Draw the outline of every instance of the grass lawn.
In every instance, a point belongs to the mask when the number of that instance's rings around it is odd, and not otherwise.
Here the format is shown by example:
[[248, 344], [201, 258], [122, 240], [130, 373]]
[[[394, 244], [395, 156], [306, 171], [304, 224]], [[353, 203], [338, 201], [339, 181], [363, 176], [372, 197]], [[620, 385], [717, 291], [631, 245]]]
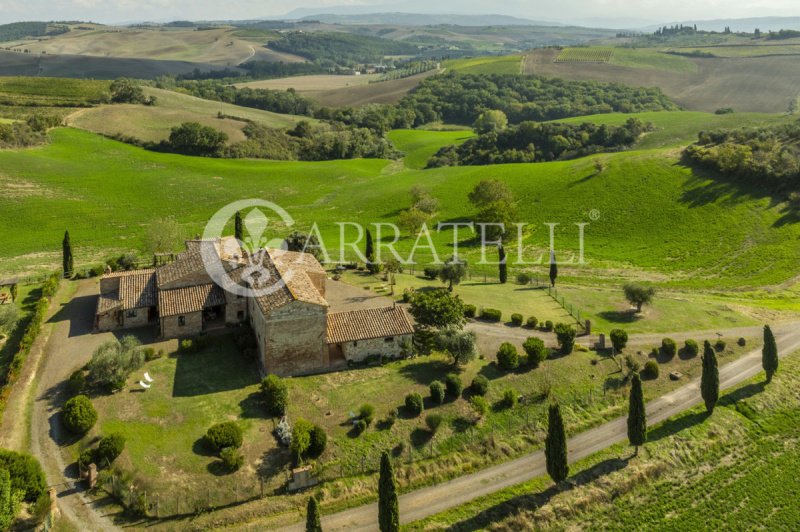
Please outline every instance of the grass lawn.
[[543, 529], [650, 529], [654, 530], [756, 528], [795, 530], [800, 522], [796, 501], [800, 483], [800, 446], [800, 402], [795, 391], [800, 383], [800, 352], [782, 361], [781, 375], [765, 388], [762, 374], [723, 394], [712, 417], [705, 417], [702, 405], [649, 429], [648, 442], [638, 457], [633, 458], [626, 443], [617, 444], [570, 466], [571, 477], [567, 489], [554, 489], [550, 478], [542, 477], [498, 492], [408, 526], [405, 530], [428, 530], [435, 529], [474, 530], [491, 526], [500, 530]]
[[429, 159], [442, 147], [453, 144], [457, 145], [474, 136], [474, 131], [435, 131], [413, 130], [394, 130], [389, 132], [388, 137], [395, 145], [401, 151], [405, 154], [403, 161], [408, 168], [424, 169]]

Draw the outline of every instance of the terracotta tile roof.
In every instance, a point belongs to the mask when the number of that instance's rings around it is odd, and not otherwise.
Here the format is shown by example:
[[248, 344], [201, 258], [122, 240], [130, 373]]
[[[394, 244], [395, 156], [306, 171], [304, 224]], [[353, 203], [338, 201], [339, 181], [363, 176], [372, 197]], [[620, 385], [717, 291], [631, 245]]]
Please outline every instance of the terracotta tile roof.
[[97, 314], [103, 314], [121, 308], [122, 304], [119, 296], [119, 292], [117, 290], [99, 295], [97, 307]]
[[160, 288], [166, 284], [171, 283], [193, 274], [205, 272], [205, 268], [201, 253], [198, 249], [197, 251], [189, 251], [179, 254], [176, 260], [157, 269], [156, 274], [158, 287]]
[[154, 270], [140, 270], [138, 275], [131, 275], [125, 276], [120, 279], [119, 297], [121, 301], [123, 310], [138, 308], [152, 307], [156, 306], [156, 298], [155, 275]]
[[331, 344], [386, 337], [413, 334], [414, 330], [410, 319], [405, 310], [399, 306], [348, 311], [328, 314], [327, 319], [327, 343]]
[[202, 311], [203, 309], [225, 304], [225, 300], [224, 291], [218, 286], [211, 284], [202, 285], [183, 288], [164, 290], [159, 291], [158, 303], [159, 315], [165, 317]]
[[141, 275], [149, 273], [154, 273], [156, 269], [150, 268], [149, 269], [127, 270], [122, 270], [102, 275], [102, 279], [116, 278]]
[[[265, 314], [293, 301], [299, 301], [322, 306], [328, 306], [327, 302], [314, 285], [306, 272], [311, 272], [324, 275], [325, 271], [313, 255], [268, 248], [263, 260], [262, 265], [266, 272], [262, 286], [274, 286], [279, 283], [274, 290], [255, 299]], [[260, 286], [257, 278], [250, 278], [251, 283], [256, 289]]]

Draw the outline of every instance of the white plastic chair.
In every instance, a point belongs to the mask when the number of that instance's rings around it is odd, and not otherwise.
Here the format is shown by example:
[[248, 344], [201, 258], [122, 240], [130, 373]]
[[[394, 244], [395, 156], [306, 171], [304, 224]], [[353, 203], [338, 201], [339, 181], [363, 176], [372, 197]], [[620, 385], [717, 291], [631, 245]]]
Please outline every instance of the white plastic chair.
[[146, 382], [140, 381], [139, 382], [140, 386], [146, 390], [147, 389], [151, 388], [151, 385], [144, 383]]
[[154, 381], [154, 379], [150, 376], [148, 372], [147, 371], [144, 375], [144, 378], [147, 383], [153, 383]]

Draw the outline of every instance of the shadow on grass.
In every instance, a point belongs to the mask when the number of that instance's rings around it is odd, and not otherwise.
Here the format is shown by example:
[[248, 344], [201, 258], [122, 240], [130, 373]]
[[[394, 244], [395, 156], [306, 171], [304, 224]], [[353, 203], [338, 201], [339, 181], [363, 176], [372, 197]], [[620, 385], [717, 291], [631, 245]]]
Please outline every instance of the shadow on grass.
[[475, 426], [475, 422], [468, 418], [461, 416], [456, 418], [451, 421], [451, 426], [455, 433], [463, 433]]
[[216, 460], [207, 464], [207, 471], [211, 474], [215, 476], [226, 476], [232, 474], [236, 472], [231, 470], [226, 466], [222, 460]]
[[530, 511], [545, 505], [556, 495], [587, 484], [597, 480], [604, 476], [623, 469], [628, 465], [629, 459], [612, 458], [599, 463], [575, 475], [560, 485], [550, 487], [542, 492], [518, 496], [484, 510], [474, 516], [454, 524], [447, 530], [456, 531], [473, 531], [482, 530], [502, 520], [515, 515], [521, 511]]
[[614, 323], [627, 324], [634, 323], [644, 318], [644, 314], [637, 313], [635, 309], [619, 311], [603, 311], [597, 314], [607, 321]]
[[240, 402], [239, 405], [241, 409], [241, 417], [251, 419], [267, 419], [271, 417], [268, 413], [261, 394], [258, 392], [253, 392]]
[[217, 456], [217, 452], [209, 446], [204, 436], [197, 439], [193, 444], [192, 449], [194, 453], [200, 456], [210, 457]]
[[440, 360], [421, 360], [421, 361], [403, 366], [399, 371], [401, 375], [419, 384], [428, 385], [435, 380], [442, 380], [446, 374], [454, 371], [452, 365]]
[[197, 353], [178, 354], [173, 389], [173, 397], [193, 397], [227, 391], [237, 390], [258, 384], [260, 380], [255, 364], [252, 360], [245, 360], [240, 354], [235, 344], [230, 336], [211, 337], [211, 345]]
[[413, 446], [418, 449], [426, 445], [431, 441], [433, 437], [433, 433], [426, 429], [420, 428], [418, 427], [413, 430], [410, 435], [410, 439]]

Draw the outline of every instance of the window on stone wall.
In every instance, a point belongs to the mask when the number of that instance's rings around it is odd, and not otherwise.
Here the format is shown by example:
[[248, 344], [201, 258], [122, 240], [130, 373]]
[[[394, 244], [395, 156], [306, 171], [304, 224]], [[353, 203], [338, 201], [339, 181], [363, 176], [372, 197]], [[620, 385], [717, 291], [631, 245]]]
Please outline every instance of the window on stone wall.
[[244, 311], [238, 311], [237, 314], [237, 319], [240, 321], [244, 320], [245, 314], [244, 316]]
[[386, 343], [390, 343], [394, 341], [394, 337], [386, 337], [385, 340]]
[[137, 316], [137, 311], [134, 309], [130, 309], [132, 310], [127, 310], [126, 315], [127, 318], [133, 318]]
[[178, 316], [178, 325], [181, 326], [185, 326], [186, 323], [185, 316]]

